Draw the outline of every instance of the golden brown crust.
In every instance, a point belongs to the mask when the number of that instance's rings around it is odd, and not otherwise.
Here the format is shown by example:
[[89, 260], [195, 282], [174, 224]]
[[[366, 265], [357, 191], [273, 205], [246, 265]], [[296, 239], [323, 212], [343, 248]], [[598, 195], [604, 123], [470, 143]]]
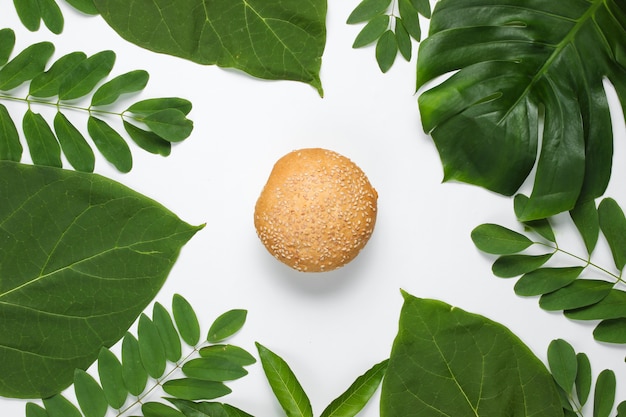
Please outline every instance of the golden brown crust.
[[375, 226], [377, 206], [377, 193], [361, 169], [349, 159], [335, 152], [318, 148], [309, 148], [291, 152], [277, 161], [256, 204], [254, 219], [257, 234], [269, 252], [282, 262], [299, 271], [318, 272], [336, 269], [351, 261], [367, 243]]

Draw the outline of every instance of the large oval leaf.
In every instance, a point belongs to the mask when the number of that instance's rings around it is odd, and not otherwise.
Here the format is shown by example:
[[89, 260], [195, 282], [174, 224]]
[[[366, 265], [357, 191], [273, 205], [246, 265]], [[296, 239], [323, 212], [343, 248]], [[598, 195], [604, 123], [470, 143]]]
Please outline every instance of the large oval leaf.
[[322, 94], [322, 88], [319, 74], [326, 35], [325, 22], [327, 5], [325, 0], [283, 0], [279, 2], [259, 0], [178, 0], [174, 9], [169, 0], [139, 0], [131, 2], [124, 0], [94, 0], [95, 5], [106, 22], [126, 40], [150, 50], [180, 57], [202, 64], [208, 64], [239, 69], [259, 78], [295, 80], [305, 82], [313, 86]]
[[[417, 67], [417, 88], [438, 76], [460, 70], [420, 96], [419, 105], [424, 128], [431, 133], [442, 160], [446, 180], [458, 180], [477, 185], [508, 195], [515, 193], [530, 173], [537, 159], [533, 190], [520, 220], [524, 221], [547, 217], [573, 208], [577, 201], [587, 201], [604, 194], [610, 175], [613, 149], [613, 137], [608, 102], [602, 81], [606, 77], [613, 83], [622, 102], [626, 99], [626, 70], [623, 57], [626, 40], [623, 4], [617, 0], [579, 0], [557, 1], [522, 0], [444, 0], [437, 2], [430, 24], [430, 36], [420, 44]], [[539, 148], [539, 119], [544, 119], [542, 142]]]
[[0, 376], [0, 395], [14, 397], [44, 397], [52, 395], [70, 384], [75, 368], [86, 368], [95, 360], [102, 345], [109, 346], [118, 341], [159, 290], [176, 259], [181, 248], [199, 229], [184, 222], [158, 203], [104, 177], [47, 167], [31, 166], [3, 160], [0, 165], [0, 251], [0, 366], [4, 370]]
[[465, 417], [492, 417], [515, 416], [555, 417], [563, 415], [560, 401], [553, 378], [541, 361], [516, 336], [503, 326], [479, 315], [469, 313], [436, 300], [420, 299], [406, 294], [400, 318], [399, 330], [393, 346], [381, 393], [381, 416], [426, 417], [444, 416]]

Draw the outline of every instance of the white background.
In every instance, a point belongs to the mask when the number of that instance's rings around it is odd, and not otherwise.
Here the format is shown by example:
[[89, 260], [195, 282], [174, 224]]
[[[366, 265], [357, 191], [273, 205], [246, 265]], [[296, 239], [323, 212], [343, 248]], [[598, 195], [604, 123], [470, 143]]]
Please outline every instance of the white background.
[[[116, 180], [162, 203], [190, 224], [207, 224], [185, 247], [157, 299], [169, 308], [173, 293], [183, 294], [199, 313], [204, 332], [216, 316], [233, 307], [249, 310], [246, 325], [231, 341], [256, 355], [255, 340], [285, 358], [308, 394], [316, 416], [370, 366], [388, 357], [396, 331], [402, 300], [400, 288], [418, 297], [438, 299], [471, 312], [482, 314], [511, 328], [543, 361], [550, 340], [562, 337], [589, 356], [595, 373], [610, 367], [618, 376], [618, 401], [626, 398], [625, 350], [621, 347], [601, 344], [592, 339], [593, 323], [571, 322], [560, 314], [541, 311], [536, 298], [518, 298], [512, 290], [515, 280], [495, 279], [490, 270], [493, 258], [478, 252], [469, 238], [471, 230], [480, 223], [495, 222], [517, 229], [510, 199], [471, 186], [441, 182], [442, 170], [435, 146], [422, 130], [414, 91], [415, 56], [410, 64], [400, 58], [386, 75], [381, 73], [375, 62], [373, 48], [354, 50], [350, 46], [361, 27], [344, 24], [358, 0], [329, 2], [327, 25], [328, 34], [321, 75], [326, 97], [320, 98], [313, 88], [302, 83], [261, 81], [232, 70], [203, 66], [141, 49], [124, 41], [98, 17], [84, 17], [60, 1], [67, 22], [62, 36], [53, 35], [44, 28], [32, 34], [22, 27], [9, 0], [1, 0], [0, 27], [11, 27], [17, 34], [16, 52], [37, 41], [50, 40], [57, 46], [53, 60], [69, 52], [80, 50], [90, 54], [106, 49], [114, 49], [118, 58], [111, 77], [133, 69], [146, 69], [152, 77], [143, 94], [130, 98], [127, 104], [142, 98], [177, 96], [191, 100], [194, 106], [189, 117], [196, 123], [191, 138], [173, 148], [169, 158], [152, 155], [133, 147], [134, 167], [130, 174], [119, 174], [97, 154], [96, 172]], [[257, 238], [253, 224], [253, 207], [275, 161], [287, 152], [304, 147], [326, 147], [353, 159], [366, 173], [379, 194], [379, 213], [374, 235], [362, 253], [348, 267], [319, 275], [294, 272], [271, 257]], [[234, 393], [222, 399], [256, 416], [283, 415], [265, 379], [259, 363], [249, 368], [250, 375], [230, 385]], [[616, 162], [608, 195], [626, 205], [626, 193], [622, 185], [624, 126], [622, 114], [615, 105]], [[2, 416], [23, 416], [24, 400], [0, 399]], [[561, 246], [582, 254], [583, 250], [576, 234], [559, 233]], [[17, 122], [26, 110], [21, 103], [5, 103]], [[370, 417], [378, 416], [378, 394], [360, 415]], [[604, 265], [612, 266], [603, 240], [598, 250]], [[567, 217], [560, 216], [558, 223], [569, 229]]]

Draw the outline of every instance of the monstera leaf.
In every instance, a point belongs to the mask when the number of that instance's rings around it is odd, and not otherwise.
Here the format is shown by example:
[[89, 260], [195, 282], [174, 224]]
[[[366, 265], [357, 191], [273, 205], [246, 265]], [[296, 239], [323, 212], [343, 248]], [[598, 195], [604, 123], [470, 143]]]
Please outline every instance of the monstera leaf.
[[104, 177], [50, 167], [25, 165], [11, 161], [0, 161], [0, 395], [21, 398], [45, 398], [60, 391], [72, 382], [75, 368], [86, 368], [96, 359], [101, 347], [111, 345], [119, 340], [160, 289], [175, 261], [181, 248], [200, 228], [187, 224], [156, 202]]
[[240, 69], [258, 78], [295, 80], [310, 84], [323, 94], [319, 74], [326, 35], [325, 23], [326, 13], [326, 0], [285, 0], [277, 1], [255, 0], [179, 0], [173, 3], [169, 0], [94, 0], [94, 4], [107, 23], [125, 39], [147, 49], [180, 57], [202, 64], [212, 64]]
[[521, 221], [543, 218], [571, 209], [579, 202], [588, 201], [603, 194], [610, 178], [613, 149], [613, 136], [607, 98], [603, 84], [604, 77], [612, 82], [623, 107], [626, 101], [626, 3], [619, 0], [441, 0], [435, 7], [430, 24], [430, 36], [421, 43], [417, 63], [417, 89], [437, 77], [453, 73], [449, 78], [419, 95], [419, 105], [424, 129], [432, 135], [443, 163], [445, 180], [456, 180], [478, 185], [505, 195], [514, 194], [536, 166], [533, 189], [529, 200], [519, 215]]

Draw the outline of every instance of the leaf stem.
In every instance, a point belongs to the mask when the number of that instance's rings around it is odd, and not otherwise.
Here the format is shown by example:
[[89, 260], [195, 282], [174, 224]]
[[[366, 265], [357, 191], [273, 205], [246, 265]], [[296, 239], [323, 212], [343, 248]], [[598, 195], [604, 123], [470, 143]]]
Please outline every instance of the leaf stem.
[[47, 100], [29, 97], [25, 98], [0, 94], [0, 100], [12, 101], [26, 103], [29, 108], [33, 104], [54, 107], [58, 109], [62, 109], [86, 112], [90, 114], [105, 114], [119, 117], [123, 117], [123, 113], [89, 107], [78, 106], [62, 102], [60, 100], [55, 102]]

